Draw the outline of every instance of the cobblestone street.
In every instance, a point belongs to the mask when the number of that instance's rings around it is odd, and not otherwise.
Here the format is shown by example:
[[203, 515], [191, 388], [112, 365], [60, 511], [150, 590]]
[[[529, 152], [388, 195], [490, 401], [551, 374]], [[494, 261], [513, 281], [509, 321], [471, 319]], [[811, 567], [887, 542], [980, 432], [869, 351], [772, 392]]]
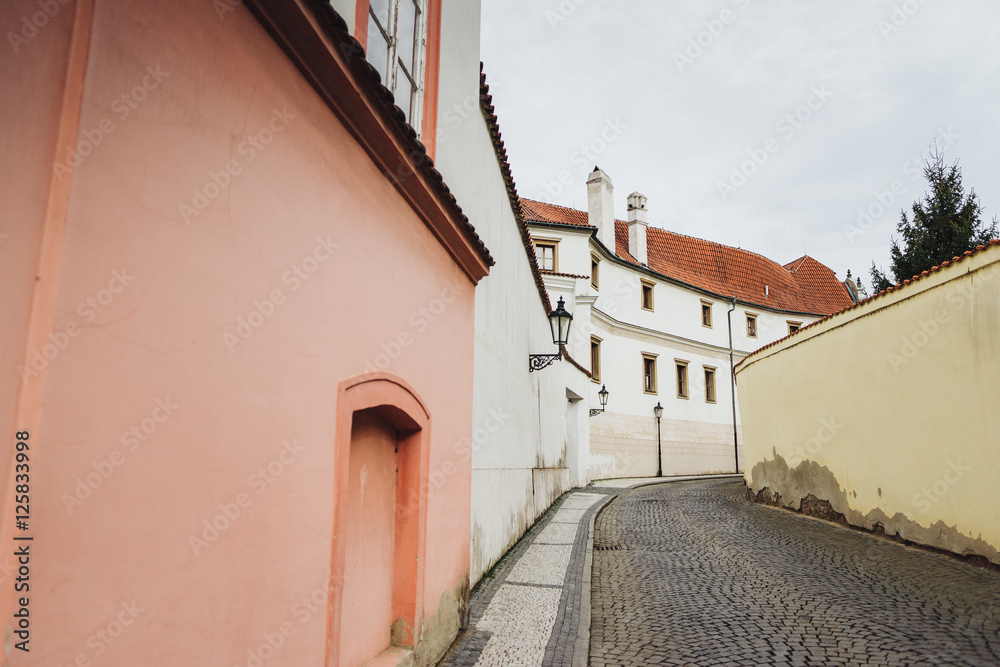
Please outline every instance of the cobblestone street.
[[1000, 575], [941, 556], [906, 548], [886, 540], [747, 502], [742, 481], [713, 480], [648, 486], [624, 491], [597, 517], [594, 538], [590, 665], [1000, 665]]

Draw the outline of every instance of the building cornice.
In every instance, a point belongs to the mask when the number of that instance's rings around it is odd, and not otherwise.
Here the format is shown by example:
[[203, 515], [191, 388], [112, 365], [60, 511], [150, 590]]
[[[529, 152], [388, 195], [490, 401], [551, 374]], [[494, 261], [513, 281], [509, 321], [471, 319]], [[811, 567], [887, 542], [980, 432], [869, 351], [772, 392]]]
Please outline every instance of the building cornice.
[[[613, 334], [641, 341], [670, 347], [694, 353], [702, 353], [706, 352], [716, 355], [729, 356], [729, 348], [699, 341], [624, 322], [613, 317], [595, 307], [592, 311], [592, 321], [599, 324]], [[741, 359], [749, 355], [752, 351], [744, 351], [734, 348], [733, 355]]]
[[369, 156], [474, 284], [487, 275], [494, 261], [485, 245], [464, 213], [414, 131], [407, 123], [403, 111], [396, 106], [392, 94], [382, 84], [378, 73], [365, 59], [365, 51], [349, 32], [347, 24], [328, 2], [320, 0], [248, 0], [246, 5]]

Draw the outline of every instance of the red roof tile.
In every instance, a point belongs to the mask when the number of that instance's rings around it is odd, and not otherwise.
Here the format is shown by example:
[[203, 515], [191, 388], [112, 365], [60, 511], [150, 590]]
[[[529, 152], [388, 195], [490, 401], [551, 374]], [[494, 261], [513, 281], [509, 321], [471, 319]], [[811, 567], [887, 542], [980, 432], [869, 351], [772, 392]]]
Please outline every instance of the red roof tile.
[[[784, 266], [753, 252], [679, 234], [650, 226], [647, 230], [648, 267], [655, 272], [720, 296], [736, 298], [745, 303], [772, 309], [825, 316], [850, 306], [853, 302], [846, 288], [836, 277], [833, 271], [808, 255]], [[589, 224], [587, 212], [521, 198], [521, 209], [526, 221], [595, 229]], [[616, 255], [627, 263], [639, 264], [628, 252], [627, 222], [615, 220]]]
[[580, 227], [590, 227], [587, 213], [573, 209], [527, 199], [521, 198], [522, 215], [526, 221], [539, 221], [551, 224], [561, 224]]

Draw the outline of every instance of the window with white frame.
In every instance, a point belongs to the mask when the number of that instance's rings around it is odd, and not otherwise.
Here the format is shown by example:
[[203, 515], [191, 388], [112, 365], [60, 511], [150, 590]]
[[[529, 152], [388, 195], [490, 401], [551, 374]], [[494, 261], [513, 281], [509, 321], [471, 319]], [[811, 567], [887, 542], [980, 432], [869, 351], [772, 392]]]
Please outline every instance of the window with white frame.
[[420, 135], [420, 128], [423, 91], [424, 59], [426, 32], [426, 0], [370, 0], [366, 56], [379, 73], [385, 86], [392, 91], [397, 105], [403, 110], [409, 123]]

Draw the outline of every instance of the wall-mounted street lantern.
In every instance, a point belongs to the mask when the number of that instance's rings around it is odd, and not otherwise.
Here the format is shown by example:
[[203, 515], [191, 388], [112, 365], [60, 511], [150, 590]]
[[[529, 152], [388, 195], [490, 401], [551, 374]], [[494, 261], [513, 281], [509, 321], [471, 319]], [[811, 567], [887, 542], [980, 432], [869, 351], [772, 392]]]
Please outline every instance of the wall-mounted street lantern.
[[660, 420], [663, 412], [663, 408], [659, 401], [653, 410], [657, 423], [657, 450], [658, 466], [657, 477], [662, 477], [662, 468]]
[[598, 415], [604, 412], [609, 397], [609, 393], [606, 389], [605, 385], [602, 384], [602, 389], [598, 393], [599, 398], [601, 406], [601, 409], [590, 409], [589, 413], [591, 417]]
[[558, 347], [558, 354], [549, 354], [529, 355], [529, 372], [543, 369], [555, 361], [562, 359], [562, 348], [568, 341], [570, 327], [573, 317], [564, 307], [564, 299], [560, 297], [556, 309], [549, 314], [550, 325], [553, 343]]

